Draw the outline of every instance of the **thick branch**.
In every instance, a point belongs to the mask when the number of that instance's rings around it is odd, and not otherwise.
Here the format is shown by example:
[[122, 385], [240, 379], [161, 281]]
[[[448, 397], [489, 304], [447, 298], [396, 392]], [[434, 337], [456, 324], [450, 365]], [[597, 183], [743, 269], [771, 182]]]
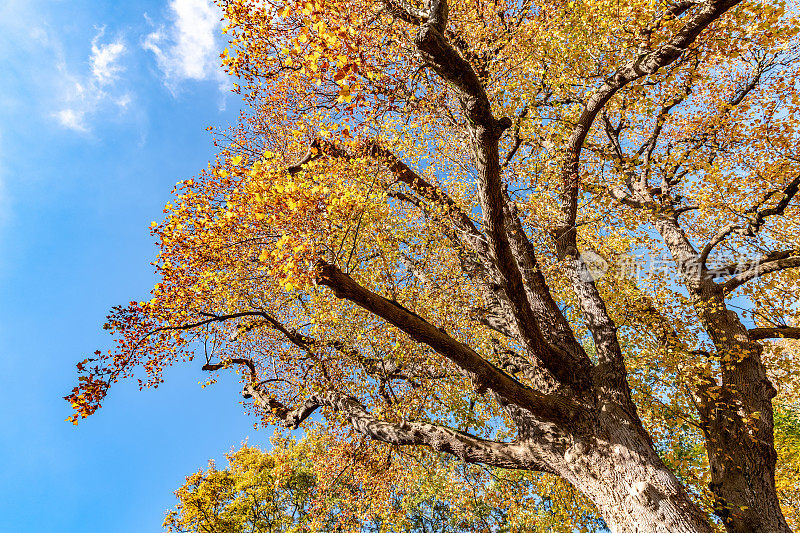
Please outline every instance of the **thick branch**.
[[800, 267], [800, 255], [793, 256], [774, 260], [758, 264], [733, 277], [722, 285], [723, 292], [727, 294], [751, 280], [767, 274], [776, 272], [792, 268]]
[[454, 200], [438, 187], [427, 181], [409, 167], [392, 152], [374, 141], [368, 141], [365, 145], [365, 151], [367, 155], [383, 162], [396, 179], [421, 196], [434, 202], [443, 208], [450, 217], [456, 229], [472, 250], [486, 258], [487, 250], [486, 239], [477, 228], [470, 217], [459, 207]]
[[515, 404], [548, 420], [562, 420], [577, 415], [577, 404], [565, 397], [544, 394], [527, 387], [486, 360], [468, 346], [460, 342], [401, 305], [372, 292], [358, 284], [349, 276], [333, 265], [321, 261], [319, 265], [319, 283], [332, 289], [337, 297], [349, 300], [366, 310], [382, 318], [410, 336], [413, 340], [428, 345], [435, 351], [451, 361], [471, 376], [479, 391], [489, 389], [498, 394], [502, 401]]
[[[389, 150], [370, 140], [366, 145], [367, 154], [383, 161], [399, 181], [409, 187], [417, 194], [435, 203], [449, 216], [455, 235], [451, 237], [459, 250], [463, 271], [481, 288], [486, 310], [480, 314], [481, 322], [509, 337], [517, 337], [516, 324], [510, 304], [503, 294], [497, 294], [495, 288], [500, 285], [500, 278], [491, 256], [488, 239], [475, 225], [471, 218], [443, 191], [420, 176]], [[556, 305], [556, 312], [560, 313]]]
[[555, 232], [559, 254], [564, 260], [570, 278], [590, 330], [595, 341], [601, 361], [609, 370], [608, 376], [620, 392], [626, 393], [624, 361], [618, 341], [614, 322], [607, 313], [604, 302], [578, 253], [576, 224], [578, 200], [580, 188], [579, 177], [580, 154], [585, 140], [598, 114], [609, 100], [623, 87], [636, 80], [652, 74], [678, 59], [703, 30], [739, 0], [712, 0], [699, 5], [699, 9], [691, 16], [673, 39], [653, 51], [641, 53], [617, 70], [586, 102], [585, 107], [567, 142], [566, 155], [562, 172], [563, 186], [561, 195], [562, 209], [561, 227]]
[[293, 175], [301, 171], [304, 165], [326, 154], [338, 157], [345, 155], [344, 152], [339, 149], [334, 145], [321, 139], [315, 139], [310, 145], [305, 155], [295, 164], [286, 168], [289, 174]]
[[507, 232], [512, 250], [524, 280], [525, 289], [534, 315], [547, 342], [562, 349], [574, 358], [574, 364], [584, 372], [588, 372], [591, 365], [590, 361], [583, 348], [577, 341], [571, 328], [563, 313], [554, 299], [539, 266], [535, 251], [526, 234], [519, 216], [513, 202], [506, 196], [506, 203], [508, 207], [506, 213]]
[[282, 419], [287, 427], [296, 428], [315, 411], [321, 407], [328, 407], [339, 413], [361, 434], [384, 443], [403, 446], [415, 446], [426, 445], [437, 451], [453, 455], [468, 463], [479, 463], [504, 468], [551, 472], [553, 470], [532, 453], [530, 446], [482, 439], [466, 433], [443, 426], [428, 423], [414, 422], [393, 423], [380, 420], [373, 415], [357, 400], [348, 396], [332, 393], [313, 395], [296, 409], [290, 410], [283, 406], [276, 409], [276, 401], [263, 398], [260, 393], [255, 399], [264, 403]]
[[[564, 165], [564, 190], [562, 196], [565, 232], [574, 226], [577, 215], [578, 184], [580, 153], [587, 135], [592, 126], [597, 115], [609, 100], [623, 87], [636, 80], [654, 73], [678, 59], [700, 34], [705, 28], [741, 0], [711, 0], [697, 5], [699, 9], [690, 17], [674, 38], [653, 51], [640, 53], [616, 71], [587, 101], [584, 109], [568, 141], [566, 149], [567, 158]], [[692, 2], [682, 2], [678, 12], [682, 12], [692, 6]], [[675, 16], [674, 10], [668, 10], [665, 16]]]
[[512, 124], [508, 117], [498, 120], [492, 115], [490, 102], [481, 81], [474, 70], [433, 24], [424, 24], [420, 29], [415, 42], [426, 63], [446, 82], [456, 89], [467, 119], [478, 176], [478, 196], [482, 210], [485, 230], [489, 240], [492, 261], [497, 273], [497, 289], [502, 291], [509, 302], [521, 341], [542, 361], [543, 365], [559, 382], [572, 385], [579, 389], [587, 388], [589, 381], [584, 369], [575, 365], [573, 359], [567, 352], [551, 345], [545, 340], [535, 316], [525, 289], [524, 282], [506, 232], [506, 204], [503, 193], [498, 147], [499, 136]]
[[751, 236], [758, 232], [768, 217], [782, 215], [785, 210], [800, 188], [800, 174], [789, 182], [779, 194], [778, 202], [773, 206], [761, 209], [750, 209], [752, 215], [748, 217], [748, 224], [743, 230], [743, 234]]
[[[475, 225], [471, 218], [440, 188], [421, 177], [392, 152], [373, 140], [369, 140], [363, 146], [364, 154], [382, 162], [398, 181], [407, 186], [418, 195], [432, 201], [442, 208], [448, 216], [468, 258], [464, 258], [465, 272], [483, 289], [484, 297], [490, 316], [494, 318], [493, 328], [515, 338], [519, 334], [512, 303], [506, 295], [511, 289], [497, 294], [497, 287], [503, 287], [503, 279], [493, 259], [487, 238]], [[541, 349], [535, 355], [546, 353], [544, 367], [563, 381], [565, 376], [571, 381], [576, 377], [586, 380], [590, 365], [588, 357], [575, 339], [569, 325], [551, 295], [548, 287], [538, 267], [534, 252], [515, 213], [508, 211], [505, 218], [509, 226], [510, 249], [516, 257], [526, 283], [520, 285], [527, 295], [529, 303], [525, 303], [536, 324], [544, 325], [534, 335], [546, 336], [546, 341], [537, 344]], [[324, 154], [334, 157], [351, 158], [349, 154], [328, 142], [316, 139], [303, 159], [291, 168], [298, 172], [303, 164]], [[549, 347], [548, 343], [558, 346], [558, 352]], [[505, 205], [513, 205], [506, 197]], [[573, 366], [579, 370], [574, 371], [568, 370]], [[525, 338], [525, 330], [520, 334]]]
[[717, 232], [702, 249], [698, 259], [698, 263], [703, 266], [707, 265], [707, 261], [710, 254], [716, 246], [737, 230], [741, 228], [741, 225], [736, 223], [730, 223]]
[[418, 10], [406, 5], [403, 1], [389, 0], [382, 0], [383, 5], [385, 6], [388, 12], [407, 23], [413, 25], [420, 26], [427, 15], [422, 10]]
[[250, 381], [254, 383], [257, 381], [257, 374], [255, 365], [252, 360], [244, 358], [232, 358], [216, 364], [208, 363], [201, 368], [205, 371], [214, 371], [226, 368], [231, 365], [238, 364], [247, 367], [250, 375]]
[[[477, 74], [469, 64], [447, 40], [436, 25], [428, 23], [421, 26], [416, 38], [415, 43], [427, 64], [446, 82], [455, 88], [458, 94], [470, 125], [481, 127], [489, 131], [498, 139], [504, 129], [511, 127], [511, 121], [507, 118], [499, 121], [492, 116], [490, 103], [484, 88]], [[436, 0], [442, 5], [446, 4], [445, 0]]]
[[800, 327], [780, 326], [776, 327], [753, 328], [748, 330], [748, 336], [753, 340], [760, 340], [785, 338], [800, 339]]
[[[487, 325], [509, 337], [516, 338], [518, 334], [516, 323], [511, 305], [503, 293], [498, 293], [497, 288], [501, 286], [501, 277], [492, 258], [487, 237], [478, 229], [472, 220], [446, 192], [423, 178], [408, 166], [392, 152], [372, 139], [363, 144], [363, 153], [383, 163], [396, 179], [416, 193], [415, 198], [406, 199], [420, 208], [417, 198], [421, 197], [433, 202], [448, 216], [454, 231], [454, 242], [459, 249], [463, 271], [482, 289], [486, 311], [481, 317], [492, 319]], [[525, 287], [529, 292], [538, 319], [548, 323], [560, 317], [563, 326], [551, 336], [550, 342], [571, 344], [574, 354], [582, 352], [561, 312], [552, 300], [541, 273], [537, 284]], [[323, 141], [316, 144], [330, 156], [349, 158], [349, 154]], [[534, 270], [536, 261], [531, 249], [527, 251], [528, 262]], [[533, 366], [529, 362], [525, 375], [532, 376]], [[588, 367], [590, 361], [584, 356], [584, 366]], [[402, 193], [392, 193], [402, 199]], [[516, 220], [521, 236], [521, 224]], [[528, 248], [531, 244], [523, 236]], [[310, 154], [319, 153], [309, 149]]]

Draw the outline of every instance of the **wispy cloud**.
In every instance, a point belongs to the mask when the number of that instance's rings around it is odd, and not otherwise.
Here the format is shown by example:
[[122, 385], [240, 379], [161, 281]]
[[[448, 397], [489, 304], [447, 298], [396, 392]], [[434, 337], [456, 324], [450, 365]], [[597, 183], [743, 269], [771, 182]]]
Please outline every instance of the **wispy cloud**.
[[52, 115], [63, 127], [79, 132], [86, 133], [90, 131], [89, 119], [96, 114], [111, 107], [119, 111], [125, 111], [132, 100], [130, 93], [118, 88], [116, 83], [124, 67], [119, 63], [127, 50], [123, 40], [118, 38], [110, 42], [102, 42], [106, 30], [102, 27], [92, 40], [89, 59], [90, 73], [78, 75], [72, 73], [62, 58], [57, 66], [60, 74], [62, 104], [61, 109]]
[[172, 23], [168, 28], [161, 26], [146, 36], [142, 44], [143, 48], [153, 53], [158, 65], [164, 76], [164, 83], [174, 93], [182, 80], [217, 80], [223, 89], [228, 85], [227, 76], [220, 67], [219, 53], [221, 48], [219, 40], [222, 24], [220, 9], [210, 0], [171, 0], [169, 4]]
[[84, 132], [84, 133], [89, 131], [85, 120], [86, 111], [82, 111], [68, 108], [69, 109], [63, 109], [54, 114], [61, 125], [67, 128], [75, 131]]
[[125, 53], [126, 49], [124, 43], [120, 40], [111, 43], [103, 44], [99, 44], [99, 40], [103, 35], [103, 30], [92, 40], [92, 53], [90, 57], [90, 61], [93, 75], [99, 85], [106, 85], [115, 80], [118, 74], [124, 69], [118, 62], [120, 57]]

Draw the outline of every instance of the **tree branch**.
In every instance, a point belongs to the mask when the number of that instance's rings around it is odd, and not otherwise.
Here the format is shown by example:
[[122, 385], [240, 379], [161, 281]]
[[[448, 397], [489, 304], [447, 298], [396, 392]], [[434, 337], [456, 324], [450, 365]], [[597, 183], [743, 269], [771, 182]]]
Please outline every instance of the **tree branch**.
[[406, 5], [402, 1], [388, 0], [382, 0], [383, 5], [385, 6], [388, 12], [407, 23], [416, 26], [418, 26], [422, 24], [427, 15], [422, 10], [414, 9], [413, 7]]
[[800, 267], [800, 255], [795, 255], [758, 264], [733, 277], [722, 285], [723, 293], [728, 294], [740, 286], [750, 281], [763, 275], [780, 271], [792, 268]]
[[[502, 276], [498, 271], [492, 256], [487, 237], [477, 228], [471, 218], [440, 188], [421, 177], [392, 152], [372, 139], [365, 142], [362, 148], [364, 154], [383, 163], [399, 182], [410, 188], [417, 196], [435, 202], [450, 219], [462, 252], [462, 267], [465, 273], [481, 288], [489, 317], [493, 319], [490, 327], [510, 337], [520, 336], [512, 306], [504, 291], [497, 291], [497, 287], [502, 287]], [[576, 368], [583, 369], [570, 373], [566, 370], [574, 363], [559, 363], [555, 372], [550, 368], [556, 363], [542, 363], [554, 376], [569, 376], [573, 382], [576, 375], [588, 383], [590, 362], [582, 348], [577, 342], [566, 320], [553, 299], [537, 265], [535, 255], [517, 216], [510, 213], [506, 220], [513, 226], [508, 230], [513, 232], [514, 250], [528, 283], [524, 287], [531, 304], [531, 310], [537, 322], [549, 325], [556, 322], [557, 326], [552, 332], [547, 328], [549, 342], [558, 346], [567, 354], [572, 354]], [[349, 154], [325, 141], [315, 141], [316, 148], [308, 150], [314, 156], [324, 153], [333, 157], [352, 158]], [[533, 367], [529, 362], [526, 375], [532, 376]], [[418, 202], [412, 201], [418, 208]]]
[[250, 382], [255, 383], [258, 378], [255, 365], [252, 360], [244, 358], [231, 358], [219, 363], [208, 363], [202, 366], [201, 370], [211, 372], [226, 368], [234, 364], [238, 364], [247, 367], [250, 375]]
[[516, 443], [506, 443], [478, 438], [467, 433], [439, 425], [417, 422], [394, 423], [383, 421], [372, 415], [356, 398], [334, 393], [325, 393], [312, 396], [296, 409], [291, 410], [274, 400], [265, 397], [259, 391], [252, 391], [257, 401], [267, 407], [281, 419], [287, 427], [295, 429], [314, 412], [321, 407], [328, 407], [341, 414], [360, 434], [385, 443], [402, 446], [415, 446], [426, 445], [437, 451], [453, 455], [468, 463], [478, 463], [502, 468], [552, 472], [551, 468], [531, 451], [531, 447]]
[[315, 340], [295, 331], [289, 329], [279, 321], [264, 311], [248, 311], [232, 314], [221, 315], [205, 312], [201, 312], [198, 314], [211, 317], [208, 321], [214, 321], [221, 322], [237, 318], [248, 316], [256, 316], [262, 318], [265, 323], [282, 334], [293, 344], [299, 348], [307, 351], [314, 346]]
[[775, 327], [752, 328], [748, 330], [748, 336], [753, 340], [760, 340], [785, 338], [800, 339], [800, 327], [780, 326]]
[[477, 228], [470, 217], [462, 210], [459, 205], [441, 189], [427, 181], [409, 167], [392, 152], [373, 140], [365, 142], [364, 148], [365, 154], [375, 159], [383, 162], [396, 179], [424, 198], [431, 200], [440, 205], [451, 218], [456, 228], [473, 251], [486, 255], [486, 238]]
[[[708, 26], [741, 0], [710, 0], [696, 4], [699, 8], [686, 22], [673, 39], [653, 51], [643, 51], [620, 68], [586, 101], [585, 107], [567, 143], [566, 150], [567, 158], [564, 164], [564, 189], [562, 193], [563, 225], [560, 236], [568, 235], [569, 230], [574, 228], [577, 215], [577, 202], [579, 190], [579, 168], [580, 154], [586, 137], [600, 111], [616, 92], [633, 81], [652, 74], [678, 59], [700, 34]], [[669, 8], [664, 16], [674, 16], [689, 9], [695, 4], [691, 2], [681, 2], [679, 8]]]
[[301, 171], [304, 165], [324, 155], [329, 155], [335, 157], [339, 157], [346, 156], [345, 152], [341, 150], [334, 144], [318, 138], [313, 140], [304, 156], [295, 164], [287, 167], [288, 174], [293, 175]]
[[529, 110], [527, 102], [517, 117], [516, 123], [515, 123], [512, 137], [513, 141], [512, 147], [506, 155], [503, 164], [500, 166], [505, 169], [509, 165], [522, 144], [523, 139], [520, 135], [521, 123], [523, 118], [525, 118]]
[[[758, 232], [768, 217], [782, 215], [783, 213], [800, 189], [800, 174], [788, 182], [787, 185], [779, 193], [780, 197], [776, 205], [758, 210], [756, 206], [747, 211], [754, 214], [748, 217], [748, 225], [742, 230], [743, 234], [751, 236]], [[774, 193], [769, 193], [766, 198], [771, 197]]]
[[382, 318], [410, 336], [413, 340], [428, 345], [435, 351], [454, 363], [471, 377], [479, 392], [489, 389], [495, 392], [504, 403], [512, 403], [548, 420], [560, 420], [572, 418], [578, 414], [579, 406], [572, 400], [562, 396], [544, 394], [524, 385], [486, 360], [468, 346], [460, 342], [401, 305], [374, 293], [358, 284], [349, 276], [333, 265], [321, 261], [318, 266], [319, 283], [332, 289], [337, 297], [345, 299]]
[[[788, 182], [784, 188], [779, 191], [772, 191], [767, 194], [762, 201], [747, 210], [747, 223], [730, 223], [715, 234], [709, 242], [705, 245], [700, 254], [699, 260], [704, 266], [714, 247], [719, 244], [732, 234], [754, 236], [769, 217], [782, 215], [792, 200], [797, 194], [800, 189], [800, 174]], [[781, 195], [778, 201], [774, 206], [759, 209], [759, 206], [767, 201], [775, 194]]]
[[[609, 100], [623, 87], [636, 80], [654, 73], [678, 59], [703, 30], [739, 0], [711, 0], [697, 5], [698, 9], [686, 22], [673, 39], [653, 51], [642, 52], [621, 67], [586, 101], [584, 109], [567, 142], [565, 159], [562, 170], [563, 187], [561, 194], [562, 213], [561, 225], [555, 232], [556, 242], [560, 257], [565, 258], [565, 267], [598, 350], [598, 354], [620, 392], [626, 393], [624, 361], [618, 341], [614, 322], [607, 313], [604, 302], [578, 253], [576, 224], [580, 186], [579, 167], [581, 151], [585, 140], [597, 116]], [[679, 13], [692, 6], [687, 5], [680, 8]], [[668, 16], [675, 16], [671, 11]]]
[[[475, 71], [442, 34], [437, 26], [428, 23], [422, 25], [417, 35], [415, 42], [425, 62], [446, 82], [456, 90], [465, 113], [478, 173], [478, 197], [482, 209], [484, 226], [489, 240], [491, 259], [498, 275], [495, 281], [509, 303], [520, 340], [542, 361], [543, 365], [559, 382], [573, 385], [577, 389], [586, 388], [589, 384], [588, 377], [569, 355], [546, 341], [537, 322], [525, 289], [523, 278], [512, 250], [506, 230], [505, 207], [498, 148], [498, 141], [504, 130], [511, 126], [511, 120], [506, 117], [498, 121], [492, 114], [490, 102], [484, 87]], [[446, 0], [439, 0], [443, 5]]]
[[562, 349], [573, 358], [573, 364], [588, 376], [591, 363], [584, 349], [576, 339], [574, 333], [560, 308], [554, 299], [540, 268], [535, 251], [525, 232], [515, 205], [506, 194], [506, 210], [505, 217], [507, 225], [506, 231], [513, 254], [516, 259], [524, 281], [524, 285], [532, 311], [547, 342]]

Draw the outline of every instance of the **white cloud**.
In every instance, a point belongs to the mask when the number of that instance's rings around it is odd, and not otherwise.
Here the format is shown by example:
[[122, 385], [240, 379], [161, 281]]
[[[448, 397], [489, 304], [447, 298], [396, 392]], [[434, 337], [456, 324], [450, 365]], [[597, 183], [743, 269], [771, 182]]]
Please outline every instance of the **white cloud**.
[[85, 112], [79, 110], [67, 108], [55, 113], [55, 116], [61, 125], [69, 129], [81, 132], [88, 132], [88, 128], [85, 122]]
[[221, 68], [219, 54], [221, 48], [219, 40], [222, 26], [221, 11], [211, 0], [171, 0], [169, 5], [171, 12], [172, 24], [167, 30], [162, 26], [146, 36], [142, 44], [143, 48], [153, 53], [159, 67], [164, 75], [165, 84], [174, 92], [180, 82], [184, 80], [214, 80], [219, 82], [222, 89], [228, 84], [227, 76]]
[[92, 116], [109, 107], [116, 107], [118, 111], [124, 112], [130, 105], [132, 97], [128, 92], [121, 93], [116, 86], [119, 75], [124, 69], [120, 62], [127, 50], [121, 37], [111, 42], [101, 42], [106, 30], [102, 27], [91, 41], [91, 53], [88, 59], [91, 71], [84, 75], [76, 75], [71, 72], [62, 57], [58, 64], [61, 87], [61, 109], [52, 114], [63, 127], [77, 132], [88, 133], [91, 129], [88, 121]]
[[92, 71], [94, 77], [100, 85], [106, 85], [116, 79], [119, 72], [123, 70], [122, 66], [118, 64], [119, 58], [125, 53], [126, 49], [124, 43], [119, 39], [114, 42], [106, 44], [97, 44], [105, 31], [101, 30], [92, 42], [92, 53], [90, 60]]
[[121, 109], [123, 110], [127, 110], [132, 101], [132, 97], [131, 93], [125, 93], [119, 97], [114, 100], [115, 104]]

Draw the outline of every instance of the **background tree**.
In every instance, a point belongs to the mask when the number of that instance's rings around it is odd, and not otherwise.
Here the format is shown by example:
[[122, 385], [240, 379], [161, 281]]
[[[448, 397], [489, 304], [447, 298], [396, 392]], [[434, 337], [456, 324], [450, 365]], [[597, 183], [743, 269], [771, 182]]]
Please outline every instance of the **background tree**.
[[[341, 439], [357, 435], [394, 446], [425, 446], [470, 463], [554, 474], [585, 494], [613, 531], [711, 531], [721, 522], [729, 532], [789, 531], [775, 482], [777, 458], [772, 401], [795, 405], [794, 391], [775, 378], [790, 380], [797, 373], [791, 355], [770, 339], [800, 336], [797, 305], [800, 244], [797, 61], [797, 19], [782, 3], [729, 0], [542, 3], [536, 0], [427, 2], [312, 0], [223, 0], [231, 46], [223, 55], [250, 110], [229, 132], [219, 132], [220, 152], [207, 171], [178, 185], [163, 222], [152, 227], [162, 249], [155, 264], [161, 277], [149, 300], [114, 309], [107, 325], [118, 341], [116, 349], [79, 363], [80, 383], [68, 398], [76, 410], [74, 421], [97, 410], [111, 383], [144, 370], [142, 386], [159, 384], [165, 366], [200, 355], [208, 372], [237, 368], [251, 406], [264, 422], [297, 427], [318, 410]], [[649, 268], [633, 276], [622, 273], [620, 257], [649, 256]], [[613, 265], [601, 278], [596, 263]]]
[[175, 492], [179, 502], [177, 508], [167, 513], [164, 525], [169, 532], [191, 532], [242, 533], [248, 531], [263, 533], [276, 533], [293, 531], [306, 522], [315, 484], [313, 474], [301, 457], [297, 457], [292, 448], [284, 446], [267, 455], [256, 448], [244, 446], [238, 450], [227, 455], [228, 467], [218, 471], [212, 461], [207, 471], [200, 471], [186, 478], [186, 483]]
[[[511, 476], [447, 459], [409, 462], [407, 458], [395, 457], [393, 461], [381, 460], [369, 465], [362, 461], [354, 462], [348, 450], [312, 432], [299, 442], [278, 436], [273, 438], [270, 453], [245, 445], [227, 455], [228, 467], [219, 471], [211, 461], [208, 470], [191, 474], [175, 493], [179, 504], [167, 513], [164, 525], [167, 531], [177, 533], [277, 533], [307, 531], [334, 532], [393, 532], [448, 533], [483, 531], [511, 532], [534, 531], [569, 532], [602, 530], [602, 521], [584, 514], [574, 514], [579, 508], [535, 497], [541, 475], [527, 474]], [[364, 481], [376, 476], [392, 478], [391, 489], [375, 491], [376, 483]], [[498, 493], [515, 492], [515, 498], [496, 498]], [[575, 526], [578, 517], [584, 524]], [[518, 506], [523, 499], [528, 505]], [[408, 466], [415, 471], [410, 476]]]

